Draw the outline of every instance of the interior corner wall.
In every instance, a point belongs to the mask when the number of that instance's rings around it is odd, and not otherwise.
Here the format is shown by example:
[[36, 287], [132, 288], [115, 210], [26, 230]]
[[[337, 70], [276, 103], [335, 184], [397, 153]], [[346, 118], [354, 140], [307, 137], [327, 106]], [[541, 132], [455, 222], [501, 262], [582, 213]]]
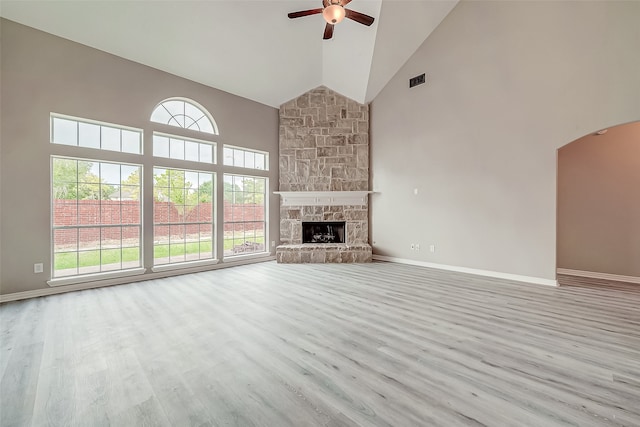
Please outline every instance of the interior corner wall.
[[558, 151], [558, 268], [640, 278], [640, 121], [611, 128], [603, 135], [590, 134], [569, 144]]
[[[371, 177], [374, 194], [371, 199], [371, 237], [374, 254], [417, 261], [547, 279], [556, 278], [556, 167], [558, 148], [594, 130], [640, 119], [640, 2], [460, 2], [371, 103]], [[426, 84], [409, 89], [408, 79], [426, 72]], [[411, 243], [420, 243], [422, 251], [411, 250]], [[434, 253], [427, 249], [434, 244]]]
[[[3, 19], [0, 23], [1, 39], [1, 81], [0, 158], [0, 189], [1, 217], [0, 232], [1, 260], [0, 291], [1, 295], [47, 289], [47, 280], [51, 278], [50, 157], [53, 151], [50, 143], [49, 118], [51, 112], [144, 129], [144, 153], [150, 153], [152, 128], [149, 119], [154, 107], [168, 97], [185, 97], [198, 102], [212, 114], [220, 129], [218, 140], [218, 159], [222, 159], [222, 147], [224, 143], [270, 152], [269, 193], [270, 236], [279, 236], [279, 200], [272, 193], [278, 186], [278, 109], [255, 102], [136, 63]], [[146, 171], [153, 167], [152, 157], [115, 153], [120, 161], [142, 164]], [[56, 153], [68, 152], [70, 156], [92, 158], [93, 151], [89, 148], [56, 146]], [[146, 222], [143, 229], [145, 247], [152, 247], [152, 214], [147, 208], [144, 212]], [[45, 273], [34, 275], [34, 263], [44, 263]], [[223, 166], [213, 165], [217, 181], [221, 183]], [[247, 173], [245, 169], [224, 168], [226, 172]], [[153, 258], [145, 251], [145, 267]], [[162, 165], [172, 167], [171, 159], [163, 159]], [[222, 237], [218, 236], [218, 253], [221, 253]], [[217, 223], [221, 222], [221, 212], [218, 208]]]

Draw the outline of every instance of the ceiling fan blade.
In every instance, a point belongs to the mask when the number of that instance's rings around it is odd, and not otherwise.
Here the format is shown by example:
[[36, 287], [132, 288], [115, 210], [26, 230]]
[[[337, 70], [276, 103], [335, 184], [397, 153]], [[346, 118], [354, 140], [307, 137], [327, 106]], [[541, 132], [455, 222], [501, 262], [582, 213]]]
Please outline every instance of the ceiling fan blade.
[[374, 18], [368, 15], [357, 12], [353, 10], [349, 10], [345, 9], [346, 14], [345, 17], [353, 20], [359, 23], [364, 25], [369, 26], [374, 22]]
[[353, 0], [341, 0], [341, 3], [343, 7], [350, 3]]
[[324, 40], [331, 39], [333, 35], [334, 27], [334, 25], [332, 24], [327, 23], [325, 27], [324, 35], [323, 38]]
[[296, 12], [288, 13], [288, 17], [291, 19], [307, 16], [322, 13], [323, 9], [324, 8], [317, 8], [319, 9], [315, 9], [300, 11]]

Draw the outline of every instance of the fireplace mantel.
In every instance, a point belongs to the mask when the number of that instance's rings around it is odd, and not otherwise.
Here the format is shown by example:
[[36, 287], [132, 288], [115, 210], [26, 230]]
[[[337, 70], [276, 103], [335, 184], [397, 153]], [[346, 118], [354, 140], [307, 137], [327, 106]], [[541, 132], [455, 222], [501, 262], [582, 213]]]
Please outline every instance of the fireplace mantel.
[[367, 202], [367, 195], [374, 192], [370, 191], [282, 191], [277, 191], [273, 193], [281, 196], [283, 206], [350, 206], [365, 205]]

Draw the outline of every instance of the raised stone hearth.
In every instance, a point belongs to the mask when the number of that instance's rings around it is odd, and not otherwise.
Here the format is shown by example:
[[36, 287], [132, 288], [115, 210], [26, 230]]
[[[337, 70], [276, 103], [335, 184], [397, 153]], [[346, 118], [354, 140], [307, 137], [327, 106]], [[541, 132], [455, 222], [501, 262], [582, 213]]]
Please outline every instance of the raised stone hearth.
[[[369, 108], [321, 86], [304, 94], [280, 107], [279, 170], [280, 174], [279, 189], [281, 195], [280, 214], [280, 239], [282, 244], [276, 249], [277, 261], [284, 263], [371, 262], [371, 247], [368, 243], [368, 206], [367, 193], [369, 189]], [[302, 222], [345, 221], [345, 243], [303, 243]], [[292, 197], [290, 192], [300, 192], [300, 198]], [[342, 196], [348, 196], [343, 203], [339, 201]], [[299, 200], [299, 204], [295, 205], [291, 200]]]
[[306, 243], [308, 244], [290, 245], [280, 245], [276, 253], [277, 262], [282, 263], [358, 263], [371, 262], [372, 256], [372, 247], [368, 244], [353, 245], [341, 244], [322, 244]]

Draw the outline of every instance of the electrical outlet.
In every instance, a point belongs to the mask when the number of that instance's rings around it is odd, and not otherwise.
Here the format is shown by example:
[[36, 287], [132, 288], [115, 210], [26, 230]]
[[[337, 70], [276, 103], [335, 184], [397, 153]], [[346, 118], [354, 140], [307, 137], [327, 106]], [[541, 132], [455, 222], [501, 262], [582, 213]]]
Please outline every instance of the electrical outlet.
[[34, 273], [43, 273], [43, 263], [35, 263], [34, 266]]
[[275, 241], [271, 241], [271, 248], [275, 248], [276, 244], [276, 243]]
[[429, 249], [431, 253], [434, 253], [435, 251], [435, 245], [431, 244], [433, 245], [430, 245]]
[[420, 244], [416, 244], [415, 246], [415, 250], [418, 251], [420, 251]]
[[415, 250], [415, 244], [413, 243], [411, 243], [410, 248], [411, 250]]

